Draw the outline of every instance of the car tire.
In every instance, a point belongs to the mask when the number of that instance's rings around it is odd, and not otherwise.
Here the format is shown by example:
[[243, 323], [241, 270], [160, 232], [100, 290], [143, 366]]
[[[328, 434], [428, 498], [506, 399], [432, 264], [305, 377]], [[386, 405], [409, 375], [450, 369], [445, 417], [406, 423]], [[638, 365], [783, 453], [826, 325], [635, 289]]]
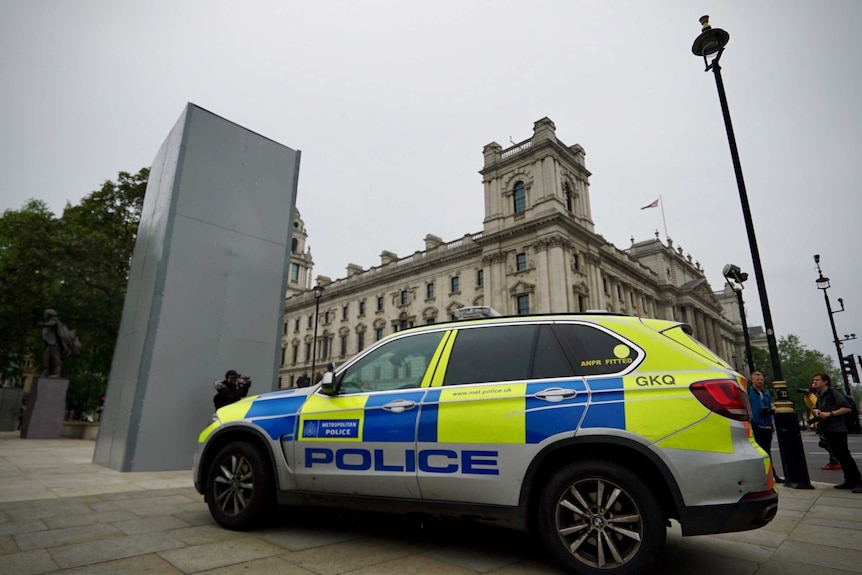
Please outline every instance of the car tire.
[[541, 541], [561, 566], [569, 572], [584, 575], [625, 575], [651, 572], [663, 551], [666, 538], [666, 518], [650, 489], [636, 474], [616, 463], [597, 460], [590, 460], [567, 465], [551, 475], [539, 498], [536, 521]]
[[224, 446], [217, 454], [210, 465], [206, 483], [206, 498], [211, 515], [220, 526], [233, 530], [247, 530], [266, 524], [271, 520], [276, 509], [274, 497], [274, 485], [271, 467], [259, 448], [245, 442], [237, 441]]

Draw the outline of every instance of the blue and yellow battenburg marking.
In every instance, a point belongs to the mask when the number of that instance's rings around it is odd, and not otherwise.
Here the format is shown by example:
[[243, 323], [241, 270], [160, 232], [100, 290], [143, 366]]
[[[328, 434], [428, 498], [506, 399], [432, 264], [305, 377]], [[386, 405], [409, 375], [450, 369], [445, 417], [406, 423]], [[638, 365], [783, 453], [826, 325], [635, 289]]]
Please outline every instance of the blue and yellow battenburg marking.
[[213, 422], [201, 432], [198, 441], [202, 443], [219, 427], [224, 424], [239, 420], [250, 421], [262, 429], [274, 440], [280, 438], [291, 439], [295, 431], [297, 414], [306, 400], [306, 395], [297, 395], [294, 390], [287, 390], [259, 396], [250, 397], [224, 407], [218, 410], [218, 420]]
[[[729, 453], [733, 450], [730, 420], [708, 412], [688, 390], [689, 382], [714, 377], [714, 373], [685, 373], [685, 382], [679, 381], [681, 375], [662, 373], [525, 383], [483, 384], [447, 387], [435, 386], [432, 376], [426, 374], [425, 387], [392, 394], [353, 395], [337, 397], [299, 394], [287, 391], [247, 399], [219, 410], [220, 421], [250, 420], [275, 440], [350, 443], [372, 442], [387, 443], [492, 444], [538, 444], [553, 436], [591, 428], [628, 430], [667, 448]], [[395, 399], [411, 402], [416, 406], [399, 412], [383, 408]], [[435, 355], [445, 360], [454, 338], [444, 338]], [[540, 396], [553, 387], [573, 392], [550, 399]], [[215, 422], [202, 432], [199, 441], [204, 441], [220, 424]], [[667, 409], [667, 400], [673, 400], [673, 411]], [[476, 409], [476, 401], [481, 401], [482, 409]]]

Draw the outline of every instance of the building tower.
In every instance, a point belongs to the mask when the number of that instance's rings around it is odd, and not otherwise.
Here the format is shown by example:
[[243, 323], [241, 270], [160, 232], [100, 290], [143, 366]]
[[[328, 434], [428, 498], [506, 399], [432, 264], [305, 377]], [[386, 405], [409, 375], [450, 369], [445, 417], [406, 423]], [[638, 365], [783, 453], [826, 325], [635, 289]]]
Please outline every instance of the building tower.
[[584, 311], [588, 294], [587, 277], [582, 268], [582, 256], [596, 243], [589, 198], [589, 171], [585, 168], [584, 149], [578, 144], [567, 146], [557, 139], [553, 122], [546, 117], [535, 122], [533, 137], [504, 150], [495, 141], [485, 146], [482, 174], [485, 194], [485, 218], [481, 243], [485, 273], [488, 279], [485, 302], [505, 314], [547, 312]]
[[298, 210], [295, 210], [293, 228], [288, 279], [286, 297], [307, 291], [310, 287], [310, 277], [313, 266], [313, 260], [310, 249], [306, 247], [307, 235], [304, 223]]

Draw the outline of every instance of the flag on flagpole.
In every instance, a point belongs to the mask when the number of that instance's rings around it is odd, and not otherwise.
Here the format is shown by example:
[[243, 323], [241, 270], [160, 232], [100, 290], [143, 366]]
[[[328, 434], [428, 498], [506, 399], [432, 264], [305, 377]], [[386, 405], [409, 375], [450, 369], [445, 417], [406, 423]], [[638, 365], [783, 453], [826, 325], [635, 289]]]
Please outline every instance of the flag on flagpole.
[[641, 210], [658, 207], [659, 205], [659, 199], [656, 199], [656, 200], [649, 204], [641, 208]]

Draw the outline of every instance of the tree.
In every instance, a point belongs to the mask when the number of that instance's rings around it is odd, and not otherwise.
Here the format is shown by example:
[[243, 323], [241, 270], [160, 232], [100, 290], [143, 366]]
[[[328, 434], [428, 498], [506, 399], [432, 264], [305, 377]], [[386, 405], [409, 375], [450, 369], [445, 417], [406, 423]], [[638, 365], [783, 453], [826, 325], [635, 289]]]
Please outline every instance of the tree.
[[[814, 373], [828, 373], [834, 381], [840, 381], [840, 374], [830, 357], [818, 351], [809, 349], [803, 344], [798, 336], [791, 334], [779, 338], [778, 347], [780, 364], [783, 378], [786, 382], [790, 398], [797, 413], [806, 413], [807, 409], [803, 398], [804, 394], [797, 390], [809, 388]], [[768, 352], [759, 348], [753, 348], [752, 352], [755, 364], [769, 381], [775, 381]]]
[[31, 200], [19, 211], [6, 210], [0, 217], [0, 327], [0, 360], [5, 368], [11, 360], [21, 357], [29, 352], [40, 353], [42, 344], [37, 322], [41, 321], [46, 302], [56, 301], [60, 286], [58, 269], [61, 264], [59, 233], [60, 224], [43, 201]]
[[132, 254], [143, 204], [149, 170], [145, 168], [134, 175], [121, 171], [116, 182], [108, 181], [74, 206], [67, 204], [61, 219], [56, 219], [42, 201], [30, 201], [21, 211], [6, 211], [0, 219], [0, 323], [5, 328], [0, 335], [0, 360], [5, 366], [10, 358], [30, 352], [39, 357], [42, 346], [38, 324], [46, 307], [55, 308], [65, 323], [76, 330], [82, 342], [82, 356], [63, 365], [63, 375], [71, 381], [67, 401], [70, 408], [94, 409], [105, 391], [122, 312]]
[[67, 206], [62, 217], [62, 235], [64, 239], [62, 254], [64, 281], [57, 306], [63, 308], [69, 325], [75, 326], [83, 341], [82, 355], [71, 365], [67, 375], [71, 381], [67, 401], [71, 408], [94, 409], [105, 392], [123, 307], [132, 255], [143, 205], [149, 170], [145, 168], [134, 175], [120, 171], [117, 182], [106, 181], [100, 189], [87, 196], [76, 206]]

